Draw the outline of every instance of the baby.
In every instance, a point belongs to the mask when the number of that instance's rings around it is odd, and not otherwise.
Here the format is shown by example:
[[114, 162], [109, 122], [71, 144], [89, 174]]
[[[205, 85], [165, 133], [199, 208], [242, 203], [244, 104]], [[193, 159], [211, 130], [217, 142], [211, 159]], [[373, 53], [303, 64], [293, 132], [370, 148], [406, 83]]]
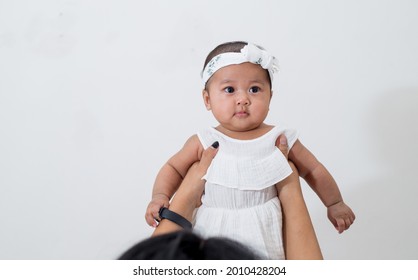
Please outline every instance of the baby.
[[205, 237], [216, 236], [224, 236], [246, 243], [266, 258], [280, 259], [284, 256], [281, 237], [282, 215], [275, 185], [290, 175], [292, 171], [287, 160], [277, 148], [280, 134], [289, 146], [288, 160], [293, 162], [302, 177], [316, 193], [327, 208], [328, 217], [340, 234], [354, 222], [355, 216], [351, 209], [345, 204], [336, 182], [328, 171], [316, 158], [297, 138], [297, 133], [279, 124], [271, 125], [264, 123], [267, 116], [272, 95], [272, 83], [273, 75], [277, 70], [277, 60], [260, 47], [246, 42], [229, 42], [220, 45], [210, 52], [205, 62], [202, 77], [204, 85], [203, 98], [206, 108], [212, 112], [219, 125], [202, 130], [188, 139], [183, 148], [170, 158], [157, 175], [152, 194], [152, 199], [146, 211], [146, 220], [149, 225], [157, 226], [158, 212], [162, 206], [168, 207], [170, 199], [174, 194], [191, 165], [200, 159], [202, 151], [217, 141], [219, 145], [219, 150], [205, 177], [206, 183], [202, 204], [195, 216], [194, 229]]

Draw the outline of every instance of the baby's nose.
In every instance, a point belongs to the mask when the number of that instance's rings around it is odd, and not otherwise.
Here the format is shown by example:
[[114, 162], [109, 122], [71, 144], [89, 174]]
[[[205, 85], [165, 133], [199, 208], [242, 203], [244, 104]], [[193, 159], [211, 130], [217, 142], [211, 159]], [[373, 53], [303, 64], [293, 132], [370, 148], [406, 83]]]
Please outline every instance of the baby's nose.
[[249, 94], [241, 93], [237, 95], [237, 105], [250, 105], [250, 101], [248, 95]]

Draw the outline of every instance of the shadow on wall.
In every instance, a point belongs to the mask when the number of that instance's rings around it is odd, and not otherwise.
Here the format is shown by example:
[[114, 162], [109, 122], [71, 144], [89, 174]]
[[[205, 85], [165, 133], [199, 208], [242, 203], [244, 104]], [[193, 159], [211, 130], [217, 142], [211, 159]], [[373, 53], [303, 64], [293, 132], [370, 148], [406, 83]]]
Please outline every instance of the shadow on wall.
[[347, 242], [338, 244], [342, 250], [346, 250], [348, 255], [363, 259], [418, 259], [418, 244], [417, 240], [418, 230], [418, 88], [399, 90], [385, 93], [379, 96], [370, 109], [365, 115], [363, 137], [365, 144], [369, 149], [369, 157], [376, 160], [371, 170], [377, 171], [374, 179], [359, 186], [350, 201], [356, 202], [351, 205], [358, 216], [352, 232], [347, 232]]

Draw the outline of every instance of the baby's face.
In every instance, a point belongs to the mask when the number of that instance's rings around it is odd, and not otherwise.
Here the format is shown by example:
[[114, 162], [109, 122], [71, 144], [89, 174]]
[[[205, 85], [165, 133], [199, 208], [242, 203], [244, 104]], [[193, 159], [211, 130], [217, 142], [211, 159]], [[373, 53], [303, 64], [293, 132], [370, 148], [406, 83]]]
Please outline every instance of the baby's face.
[[267, 71], [260, 66], [252, 63], [244, 63], [236, 65], [232, 65], [222, 68], [215, 72], [208, 82], [207, 88], [203, 93], [204, 101], [207, 109], [211, 111], [221, 126], [231, 131], [243, 132], [258, 128], [264, 121], [268, 113], [271, 97], [272, 96], [270, 82]]

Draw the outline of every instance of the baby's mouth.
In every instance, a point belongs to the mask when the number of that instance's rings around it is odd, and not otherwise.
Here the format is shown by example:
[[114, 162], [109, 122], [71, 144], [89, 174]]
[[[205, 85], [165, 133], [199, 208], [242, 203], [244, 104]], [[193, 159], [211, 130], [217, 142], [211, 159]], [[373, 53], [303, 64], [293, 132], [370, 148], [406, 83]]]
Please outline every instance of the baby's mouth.
[[234, 115], [239, 118], [247, 117], [249, 114], [248, 112], [244, 111], [238, 111], [240, 112], [236, 112]]

